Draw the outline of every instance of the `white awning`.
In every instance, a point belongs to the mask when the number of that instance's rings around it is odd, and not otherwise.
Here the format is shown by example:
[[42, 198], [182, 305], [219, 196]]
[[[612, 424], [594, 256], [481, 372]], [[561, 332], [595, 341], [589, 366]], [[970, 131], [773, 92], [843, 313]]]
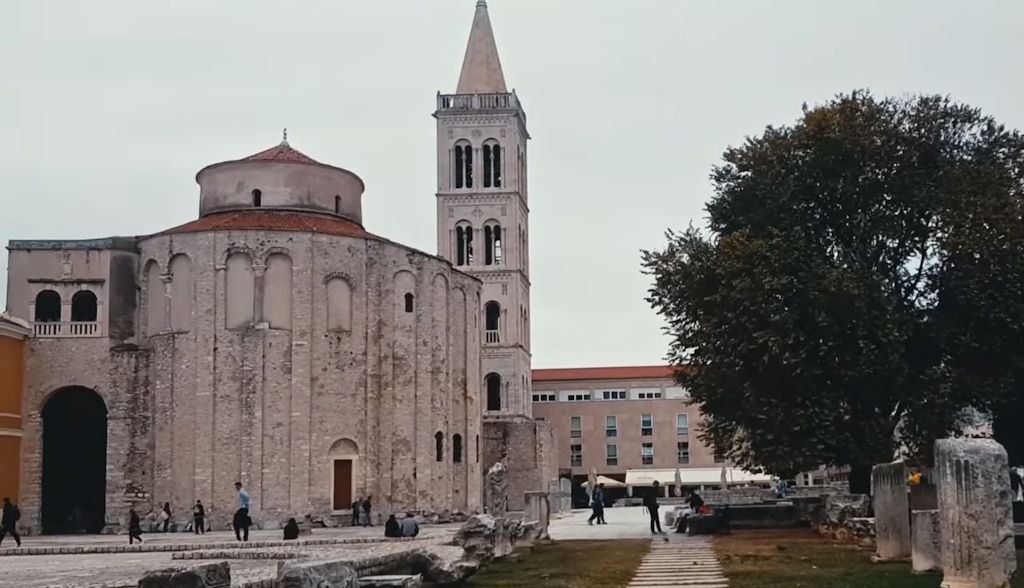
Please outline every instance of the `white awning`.
[[[660, 485], [675, 485], [676, 469], [627, 469], [625, 481], [626, 485], [639, 487], [652, 486], [656, 479]], [[679, 468], [683, 486], [720, 486], [722, 479], [722, 468]], [[726, 480], [729, 485], [758, 484], [767, 484], [772, 482], [772, 477], [767, 474], [757, 474], [740, 469], [726, 467]]]

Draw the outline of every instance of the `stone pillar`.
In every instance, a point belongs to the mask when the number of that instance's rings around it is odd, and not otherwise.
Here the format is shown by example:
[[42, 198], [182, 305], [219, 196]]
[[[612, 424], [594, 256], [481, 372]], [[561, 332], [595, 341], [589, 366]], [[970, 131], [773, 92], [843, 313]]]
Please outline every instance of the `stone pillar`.
[[525, 509], [523, 521], [538, 521], [540, 529], [546, 532], [549, 524], [550, 516], [549, 494], [545, 492], [531, 492], [524, 493]]
[[1016, 567], [1011, 498], [1006, 450], [992, 439], [940, 439], [935, 444], [939, 513], [942, 544], [941, 552], [943, 575], [942, 588], [1006, 588]]
[[939, 521], [939, 510], [916, 510], [911, 513], [912, 567], [914, 574], [920, 574], [941, 571], [941, 535]]
[[906, 467], [902, 461], [876, 465], [872, 468], [871, 479], [872, 498], [875, 516], [876, 542], [876, 551], [873, 561], [887, 561], [908, 559], [911, 555], [911, 545]]
[[560, 499], [561, 503], [560, 508], [560, 512], [570, 512], [572, 509], [572, 493], [573, 495], [572, 482], [566, 478], [560, 478], [559, 482], [561, 493]]
[[494, 464], [488, 471], [486, 476], [485, 499], [486, 512], [496, 517], [503, 516], [506, 511], [507, 501], [507, 470], [503, 462], [499, 461]]

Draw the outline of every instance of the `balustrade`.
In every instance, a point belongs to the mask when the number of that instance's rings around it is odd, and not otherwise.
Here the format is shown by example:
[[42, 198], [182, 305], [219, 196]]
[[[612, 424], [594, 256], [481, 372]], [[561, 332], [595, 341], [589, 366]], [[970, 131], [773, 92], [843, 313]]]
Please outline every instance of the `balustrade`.
[[33, 332], [35, 337], [40, 338], [76, 338], [97, 337], [101, 335], [99, 322], [95, 321], [75, 321], [55, 322], [37, 322], [33, 323]]

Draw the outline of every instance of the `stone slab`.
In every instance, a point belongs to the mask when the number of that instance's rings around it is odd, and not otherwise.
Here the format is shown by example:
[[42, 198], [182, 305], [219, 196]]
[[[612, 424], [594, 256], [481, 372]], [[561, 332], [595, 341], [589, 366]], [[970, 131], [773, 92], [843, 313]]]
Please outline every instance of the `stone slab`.
[[231, 576], [229, 564], [225, 562], [219, 562], [192, 566], [162, 569], [146, 573], [138, 583], [138, 588], [231, 588]]
[[909, 515], [908, 480], [906, 466], [902, 461], [875, 465], [872, 469], [871, 478], [872, 500], [874, 504], [876, 543], [875, 561], [889, 561], [910, 559], [911, 555], [911, 539]]

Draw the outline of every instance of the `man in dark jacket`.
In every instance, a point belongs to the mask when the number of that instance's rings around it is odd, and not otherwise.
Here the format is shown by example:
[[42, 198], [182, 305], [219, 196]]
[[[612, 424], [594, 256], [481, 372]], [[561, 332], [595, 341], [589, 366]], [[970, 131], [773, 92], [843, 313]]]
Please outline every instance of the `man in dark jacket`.
[[663, 534], [658, 514], [659, 505], [657, 499], [660, 489], [660, 483], [655, 479], [652, 489], [645, 493], [643, 501], [643, 505], [648, 509], [650, 517], [650, 526], [652, 534]]
[[17, 546], [20, 547], [21, 543], [20, 535], [16, 532], [16, 524], [20, 517], [20, 511], [17, 506], [12, 503], [8, 497], [3, 498], [2, 516], [0, 516], [0, 544], [8, 532], [14, 537]]

